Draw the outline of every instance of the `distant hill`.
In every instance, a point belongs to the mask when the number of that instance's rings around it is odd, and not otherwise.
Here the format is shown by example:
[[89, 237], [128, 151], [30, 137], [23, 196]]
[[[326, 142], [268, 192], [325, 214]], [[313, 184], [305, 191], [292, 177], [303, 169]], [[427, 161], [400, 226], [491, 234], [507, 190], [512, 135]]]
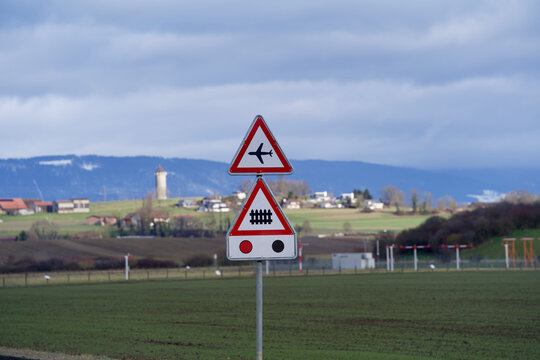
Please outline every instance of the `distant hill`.
[[[126, 157], [65, 155], [61, 156], [47, 156], [22, 159], [0, 159], [0, 197], [42, 198], [46, 200], [65, 199], [75, 197], [88, 197], [93, 201], [139, 199], [154, 190], [154, 171], [160, 164], [168, 173], [167, 180], [170, 197], [204, 196], [218, 193], [224, 195], [231, 194], [243, 180], [254, 178], [243, 176], [230, 176], [227, 172], [228, 164], [214, 161], [143, 156]], [[470, 202], [475, 200], [471, 195], [480, 195], [486, 190], [502, 193], [519, 189], [526, 189], [532, 192], [540, 192], [540, 169], [505, 170], [499, 169], [428, 171], [410, 168], [379, 165], [355, 161], [290, 160], [296, 172], [287, 178], [307, 181], [313, 191], [329, 191], [337, 195], [357, 189], [367, 188], [377, 197], [382, 186], [391, 184], [396, 186], [406, 193], [411, 187], [423, 192], [430, 191], [436, 199], [449, 194], [460, 202]]]

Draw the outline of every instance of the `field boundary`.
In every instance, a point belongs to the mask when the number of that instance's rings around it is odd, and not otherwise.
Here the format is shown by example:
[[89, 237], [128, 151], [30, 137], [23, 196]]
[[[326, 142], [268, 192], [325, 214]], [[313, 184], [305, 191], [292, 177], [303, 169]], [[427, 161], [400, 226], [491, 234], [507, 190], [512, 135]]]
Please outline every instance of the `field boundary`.
[[11, 348], [0, 346], [0, 359], [23, 359], [30, 360], [34, 359], [45, 360], [116, 360], [110, 357], [91, 355], [72, 355], [56, 352], [50, 352], [40, 351], [29, 349], [23, 349]]
[[[24, 273], [0, 274], [0, 288], [34, 286], [110, 283], [122, 283], [138, 281], [158, 281], [169, 280], [174, 281], [234, 279], [255, 277], [255, 267], [252, 263], [248, 265], [217, 267], [149, 269], [135, 269], [130, 271], [129, 280], [126, 280], [125, 271], [120, 269], [108, 270], [42, 272]], [[334, 269], [330, 266], [304, 265], [303, 273], [299, 273], [298, 264], [271, 264], [267, 271], [263, 270], [263, 277], [299, 277], [350, 274], [393, 274], [419, 272], [417, 273], [480, 271], [536, 271], [537, 266], [527, 268], [521, 267], [506, 269], [504, 265], [504, 260], [495, 259], [480, 266], [476, 263], [461, 261], [461, 269], [456, 269], [455, 263], [438, 264], [434, 269], [428, 267], [433, 261], [422, 261], [419, 270], [414, 271], [411, 261], [396, 262], [395, 271], [388, 271], [384, 262], [380, 262], [376, 269]]]

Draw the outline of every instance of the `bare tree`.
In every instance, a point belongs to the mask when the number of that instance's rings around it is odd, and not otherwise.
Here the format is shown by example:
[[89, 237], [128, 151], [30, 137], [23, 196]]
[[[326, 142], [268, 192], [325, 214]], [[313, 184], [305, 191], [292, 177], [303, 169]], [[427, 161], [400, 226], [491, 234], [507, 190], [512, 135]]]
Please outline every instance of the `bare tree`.
[[302, 230], [304, 234], [311, 234], [312, 232], [312, 228], [310, 223], [309, 220], [305, 220], [302, 225]]
[[418, 207], [420, 200], [420, 193], [417, 189], [413, 188], [410, 188], [408, 194], [408, 198], [412, 207], [413, 213], [416, 213], [418, 209]]
[[60, 238], [58, 231], [58, 225], [48, 221], [44, 220], [42, 221], [34, 222], [31, 226], [28, 232], [28, 238], [34, 240], [52, 240]]
[[148, 192], [147, 196], [143, 200], [141, 208], [137, 210], [137, 214], [140, 216], [141, 220], [139, 224], [139, 231], [138, 231], [140, 235], [146, 235], [150, 234], [151, 230], [151, 226], [152, 220], [151, 218], [153, 209], [153, 196], [151, 192]]
[[250, 190], [252, 186], [252, 182], [249, 180], [245, 180], [238, 186], [239, 190], [246, 193]]
[[422, 212], [428, 212], [432, 211], [433, 207], [433, 195], [429, 192], [424, 192], [423, 197], [422, 206]]
[[383, 199], [387, 201], [392, 205], [396, 206], [396, 211], [398, 212], [400, 211], [399, 207], [403, 205], [404, 199], [404, 197], [403, 192], [393, 185], [387, 185], [382, 188], [380, 192], [383, 197]]
[[507, 193], [504, 197], [504, 201], [506, 201], [515, 204], [528, 204], [540, 200], [540, 198], [536, 195], [526, 190], [516, 190], [518, 191], [514, 191]]
[[311, 191], [306, 181], [298, 180], [287, 180], [283, 176], [276, 180], [272, 180], [268, 181], [269, 186], [276, 195], [284, 197], [291, 197], [291, 193], [294, 198], [299, 195], [305, 195], [310, 193]]
[[454, 212], [457, 208], [457, 204], [455, 200], [451, 196], [447, 195], [446, 195], [439, 199], [439, 200], [437, 204], [437, 207], [439, 211], [441, 211], [445, 210], [450, 212]]

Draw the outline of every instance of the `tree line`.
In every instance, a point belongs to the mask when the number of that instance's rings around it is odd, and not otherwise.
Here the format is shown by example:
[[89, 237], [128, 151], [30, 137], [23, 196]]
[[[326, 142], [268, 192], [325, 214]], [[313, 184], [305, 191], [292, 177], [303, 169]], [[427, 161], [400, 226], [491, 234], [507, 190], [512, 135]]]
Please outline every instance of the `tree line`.
[[540, 228], [540, 201], [525, 203], [505, 201], [498, 203], [480, 206], [473, 210], [460, 212], [447, 219], [439, 216], [434, 216], [427, 219], [425, 223], [414, 229], [404, 230], [394, 239], [398, 245], [430, 245], [433, 252], [437, 253], [441, 250], [441, 245], [470, 244], [474, 246], [480, 245], [494, 237], [508, 235], [516, 230], [535, 228]]

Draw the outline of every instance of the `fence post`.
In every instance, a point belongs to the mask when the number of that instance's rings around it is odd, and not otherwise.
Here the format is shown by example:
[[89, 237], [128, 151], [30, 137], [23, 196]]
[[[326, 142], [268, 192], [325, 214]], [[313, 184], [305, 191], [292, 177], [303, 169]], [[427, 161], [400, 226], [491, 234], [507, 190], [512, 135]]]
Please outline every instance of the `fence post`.
[[203, 279], [205, 279], [205, 270], [203, 270]]
[[92, 273], [88, 272], [88, 282], [90, 282], [91, 274]]
[[167, 267], [166, 272], [166, 278], [168, 281], [169, 277], [169, 272]]
[[70, 283], [70, 273], [67, 273], [67, 282]]
[[110, 272], [108, 272], [108, 280], [110, 283]]
[[1, 278], [3, 279], [3, 287], [5, 287], [6, 286], [5, 281], [5, 277]]
[[241, 268], [242, 267], [238, 266], [238, 277], [241, 277]]
[[322, 269], [322, 273], [324, 276], [325, 272], [325, 268], [323, 265]]
[[187, 269], [185, 269], [185, 279], [187, 279]]
[[149, 272], [147, 269], [147, 280], [149, 280]]
[[28, 279], [28, 275], [29, 274], [25, 273], [25, 286], [29, 285], [28, 284], [27, 279]]

